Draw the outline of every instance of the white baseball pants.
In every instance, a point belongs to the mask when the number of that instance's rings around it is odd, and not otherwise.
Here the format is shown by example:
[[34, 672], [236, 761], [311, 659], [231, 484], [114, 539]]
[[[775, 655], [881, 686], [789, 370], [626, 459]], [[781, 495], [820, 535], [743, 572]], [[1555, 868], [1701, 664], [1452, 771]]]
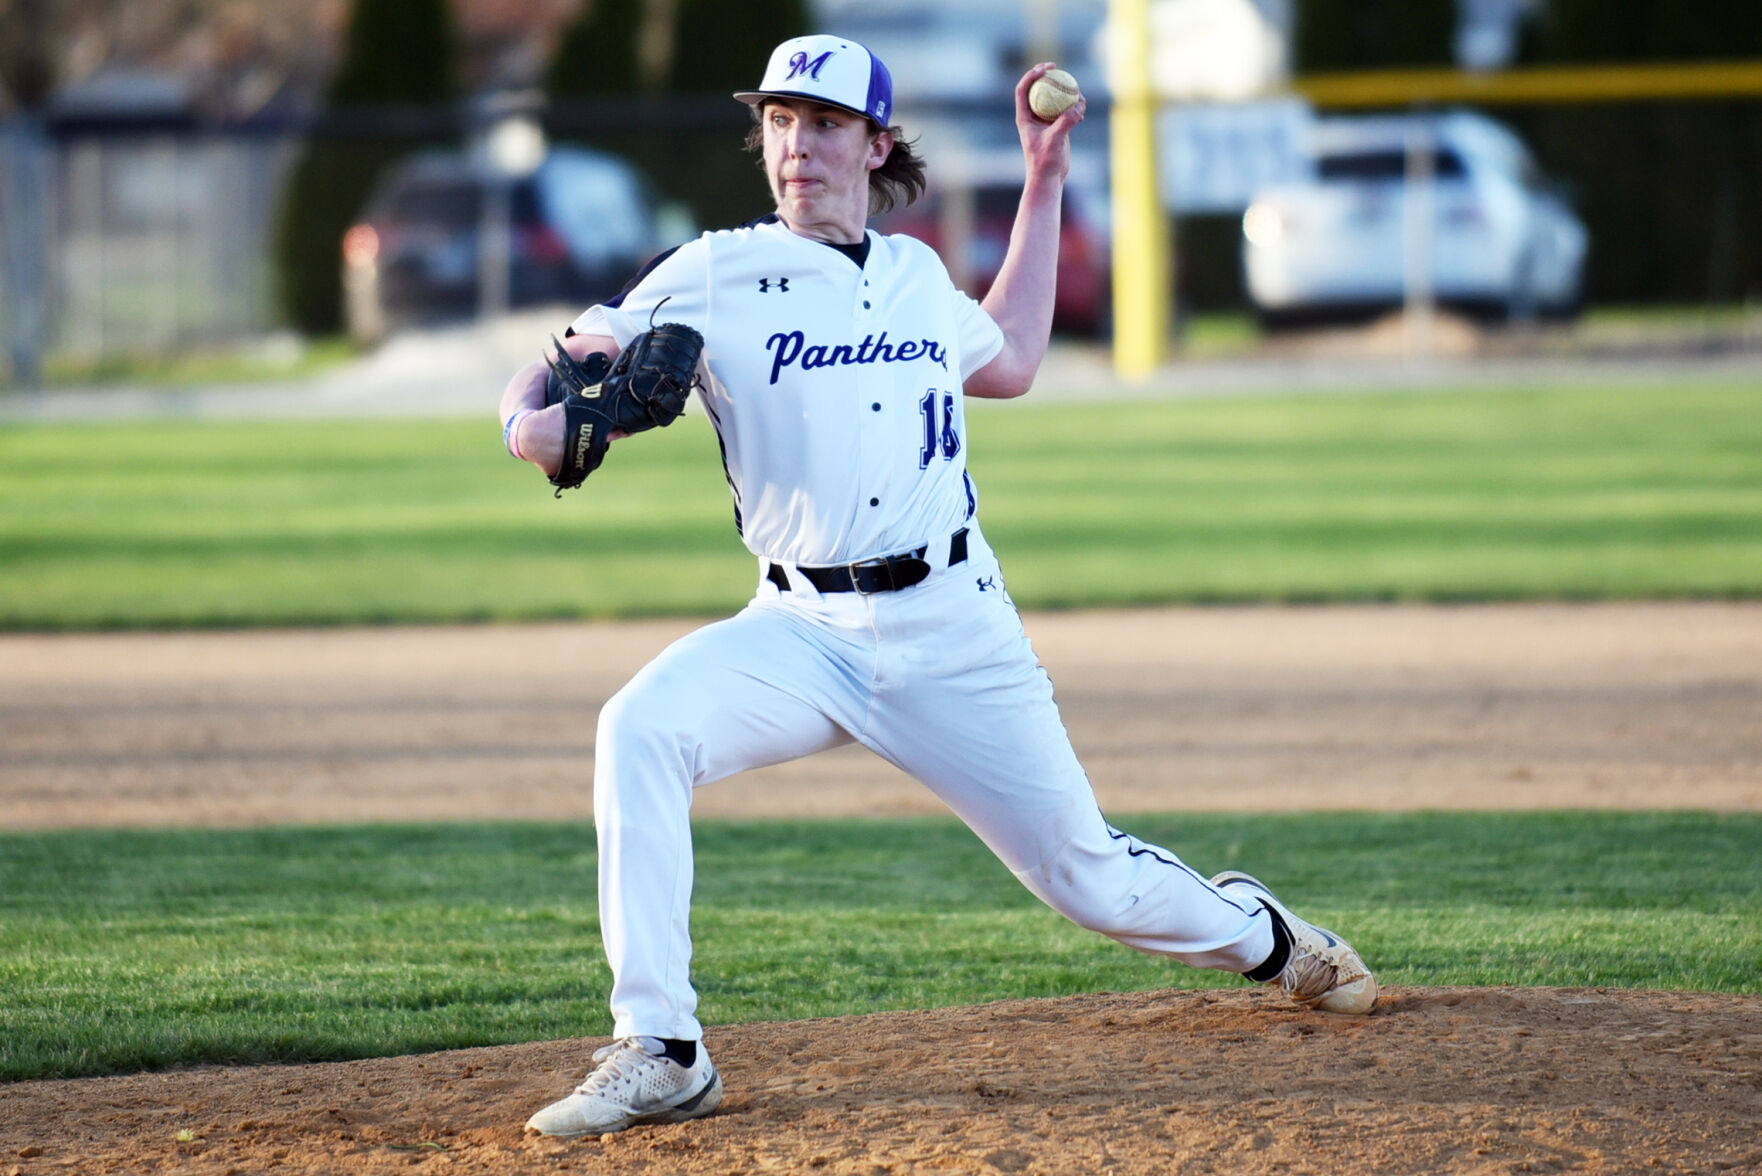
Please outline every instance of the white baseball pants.
[[1141, 951], [1171, 957], [1196, 967], [1242, 972], [1260, 965], [1274, 948], [1265, 910], [1247, 911], [1167, 851], [1119, 833], [1104, 820], [1057, 711], [1050, 680], [1040, 667], [988, 546], [975, 527], [968, 535], [969, 560], [948, 569], [946, 540], [928, 552], [935, 569], [927, 581], [906, 590], [869, 596], [849, 592], [821, 595], [788, 565], [789, 593], [762, 578], [756, 598], [738, 615], [696, 631], [671, 645], [608, 702], [599, 719], [594, 773], [602, 935], [613, 975], [614, 1034], [700, 1039], [689, 969], [693, 860], [689, 812], [695, 788], [749, 769], [779, 763], [856, 739], [922, 782], [971, 828], [1030, 891], [1070, 920]]

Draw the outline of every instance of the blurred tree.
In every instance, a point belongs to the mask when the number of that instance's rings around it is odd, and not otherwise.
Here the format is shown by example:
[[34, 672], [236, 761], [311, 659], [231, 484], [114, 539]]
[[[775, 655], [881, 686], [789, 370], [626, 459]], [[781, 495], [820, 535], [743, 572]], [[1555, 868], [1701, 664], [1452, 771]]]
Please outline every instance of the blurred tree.
[[446, 102], [454, 96], [455, 34], [448, 0], [355, 0], [346, 32], [343, 54], [325, 96], [332, 107], [402, 103], [429, 104]]
[[700, 165], [674, 195], [690, 204], [701, 223], [713, 225], [736, 224], [772, 210], [772, 201], [754, 157], [741, 148], [748, 114], [729, 97], [735, 91], [758, 85], [773, 47], [785, 40], [815, 31], [804, 0], [778, 0], [751, 8], [718, 0], [678, 0], [667, 86], [672, 93], [702, 95], [705, 102], [733, 112], [733, 125], [705, 126], [694, 131], [693, 153]]
[[1453, 63], [1453, 40], [1457, 22], [1457, 0], [1296, 0], [1297, 15], [1293, 63], [1299, 73], [1448, 65]]
[[380, 175], [402, 154], [435, 138], [348, 126], [351, 111], [384, 115], [390, 107], [441, 107], [454, 98], [455, 34], [447, 0], [354, 0], [346, 31], [343, 55], [325, 93], [329, 127], [315, 134], [291, 170], [281, 206], [275, 242], [278, 295], [288, 322], [307, 335], [336, 332], [342, 325], [340, 240]]
[[[546, 75], [546, 91], [554, 101], [552, 125], [559, 137], [582, 141], [632, 160], [668, 198], [683, 202], [702, 225], [739, 223], [771, 209], [762, 177], [742, 145], [748, 115], [729, 95], [758, 84], [771, 50], [782, 40], [814, 31], [804, 0], [779, 0], [759, 7], [719, 0], [677, 0], [665, 6], [642, 0], [595, 0], [565, 29]], [[670, 16], [664, 40], [671, 51], [652, 79], [643, 75], [641, 61], [645, 21]]]
[[47, 100], [55, 82], [53, 33], [49, 0], [0, 0], [0, 92], [0, 114], [7, 98], [24, 110], [37, 109]]
[[[1592, 239], [1587, 295], [1596, 302], [1721, 301], [1762, 295], [1762, 134], [1762, 101], [1733, 101], [1602, 103], [1516, 108], [1503, 115], [1522, 132], [1548, 170], [1568, 179]], [[1539, 19], [1526, 28], [1519, 64], [1661, 62], [1746, 59], [1762, 56], [1762, 5], [1724, 0], [1550, 0]]]
[[1652, 0], [1548, 0], [1539, 19], [1528, 27], [1524, 55], [1531, 62], [1570, 62], [1677, 61], [1744, 58], [1762, 51], [1762, 5], [1721, 0], [1673, 0], [1668, 4]]
[[720, 0], [678, 0], [667, 89], [676, 93], [723, 93], [755, 86], [774, 47], [782, 41], [813, 31], [803, 0], [781, 0], [750, 8]]
[[552, 99], [636, 93], [645, 88], [641, 67], [641, 37], [644, 20], [644, 0], [590, 0], [584, 9], [564, 28], [544, 77], [544, 90]]

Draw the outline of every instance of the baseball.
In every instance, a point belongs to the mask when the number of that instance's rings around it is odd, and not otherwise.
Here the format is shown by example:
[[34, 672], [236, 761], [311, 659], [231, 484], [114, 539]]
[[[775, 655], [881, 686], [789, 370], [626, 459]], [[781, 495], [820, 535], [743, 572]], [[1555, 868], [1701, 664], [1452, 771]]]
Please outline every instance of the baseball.
[[1081, 97], [1077, 82], [1071, 74], [1063, 70], [1054, 68], [1033, 83], [1029, 92], [1029, 104], [1036, 117], [1047, 122], [1053, 121]]

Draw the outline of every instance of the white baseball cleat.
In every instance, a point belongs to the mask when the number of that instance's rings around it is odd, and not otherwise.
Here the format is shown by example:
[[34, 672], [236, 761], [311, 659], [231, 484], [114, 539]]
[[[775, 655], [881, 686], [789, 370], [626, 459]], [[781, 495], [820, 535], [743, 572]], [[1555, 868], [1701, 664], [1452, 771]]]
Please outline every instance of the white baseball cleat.
[[1301, 919], [1278, 901], [1264, 884], [1249, 874], [1228, 870], [1211, 879], [1212, 884], [1227, 893], [1245, 896], [1262, 902], [1283, 921], [1293, 940], [1288, 961], [1279, 975], [1266, 983], [1278, 985], [1287, 997], [1306, 1006], [1328, 1012], [1348, 1014], [1370, 1014], [1378, 1000], [1378, 984], [1356, 951], [1334, 933]]
[[673, 1123], [708, 1115], [718, 1107], [724, 1094], [721, 1081], [701, 1041], [697, 1046], [695, 1063], [689, 1068], [661, 1055], [662, 1044], [657, 1038], [640, 1036], [620, 1039], [592, 1054], [596, 1067], [572, 1094], [536, 1112], [525, 1125], [527, 1131], [565, 1139], [610, 1133], [643, 1123]]

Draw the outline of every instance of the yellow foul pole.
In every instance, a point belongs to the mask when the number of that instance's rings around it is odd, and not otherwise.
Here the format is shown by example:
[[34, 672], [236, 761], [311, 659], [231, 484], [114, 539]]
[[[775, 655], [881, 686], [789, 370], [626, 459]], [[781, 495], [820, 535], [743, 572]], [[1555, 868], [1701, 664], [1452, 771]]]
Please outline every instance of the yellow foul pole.
[[1169, 328], [1170, 251], [1168, 227], [1159, 196], [1155, 146], [1155, 118], [1157, 105], [1150, 78], [1148, 0], [1109, 0], [1109, 20], [1112, 27], [1114, 84], [1110, 118], [1112, 229], [1112, 281], [1115, 369], [1126, 379], [1141, 379], [1152, 373], [1166, 357]]

